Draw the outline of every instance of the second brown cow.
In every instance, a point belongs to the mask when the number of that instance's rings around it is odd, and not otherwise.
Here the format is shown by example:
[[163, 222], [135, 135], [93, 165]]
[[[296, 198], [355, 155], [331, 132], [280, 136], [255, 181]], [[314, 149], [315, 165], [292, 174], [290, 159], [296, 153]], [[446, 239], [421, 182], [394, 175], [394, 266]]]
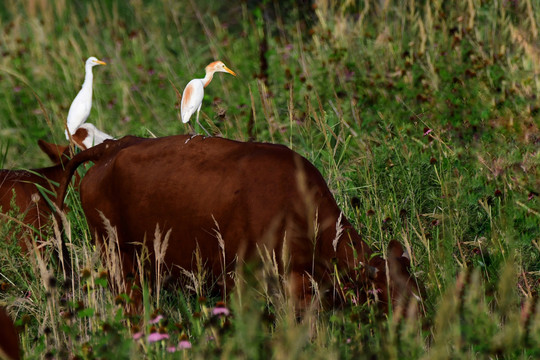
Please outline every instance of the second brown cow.
[[[43, 152], [47, 155], [55, 165], [50, 167], [28, 170], [16, 170], [0, 169], [0, 211], [3, 219], [0, 223], [11, 218], [10, 213], [15, 217], [20, 216], [21, 224], [25, 226], [24, 234], [30, 234], [32, 238], [37, 234], [39, 238], [50, 224], [51, 208], [45, 196], [55, 201], [56, 186], [64, 175], [64, 165], [71, 156], [71, 151], [68, 146], [56, 145], [39, 140], [38, 144]], [[19, 245], [26, 250], [26, 243], [21, 236]]]
[[[189, 271], [196, 269], [195, 253], [200, 253], [203, 263], [215, 279], [219, 279], [243, 261], [260, 262], [259, 253], [275, 253], [280, 273], [290, 280], [292, 290], [301, 305], [311, 300], [312, 290], [311, 278], [319, 283], [322, 289], [332, 289], [336, 269], [343, 283], [349, 283], [363, 289], [364, 294], [373, 294], [383, 306], [391, 302], [395, 304], [418, 293], [416, 282], [409, 275], [408, 262], [400, 245], [396, 242], [391, 244], [388, 261], [374, 255], [341, 212], [319, 171], [306, 159], [284, 146], [264, 143], [245, 143], [219, 138], [179, 136], [154, 139], [127, 137], [114, 141], [107, 141], [75, 156], [66, 167], [71, 175], [79, 164], [90, 160], [95, 162], [82, 180], [80, 186], [81, 203], [91, 229], [99, 240], [108, 235], [104, 217], [116, 228], [124, 271], [134, 271], [135, 256], [144, 240], [152, 255], [154, 234], [157, 226], [165, 233], [171, 231], [164, 263], [178, 276], [180, 267]], [[58, 198], [60, 207], [70, 175], [61, 184]], [[282, 262], [284, 256], [290, 260]]]

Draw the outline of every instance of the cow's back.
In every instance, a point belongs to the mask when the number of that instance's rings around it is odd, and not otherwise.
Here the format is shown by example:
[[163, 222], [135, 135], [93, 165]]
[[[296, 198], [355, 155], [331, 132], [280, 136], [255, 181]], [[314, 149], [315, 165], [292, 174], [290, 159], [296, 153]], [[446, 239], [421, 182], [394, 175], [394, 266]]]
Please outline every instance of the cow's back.
[[[231, 265], [236, 255], [252, 257], [257, 249], [266, 246], [277, 251], [279, 256], [285, 239], [294, 258], [294, 267], [312, 267], [315, 252], [332, 252], [332, 242], [340, 212], [321, 175], [308, 161], [284, 146], [258, 143], [244, 143], [218, 138], [176, 136], [147, 141], [119, 151], [115, 157], [101, 162], [89, 170], [81, 185], [82, 204], [91, 226], [104, 235], [100, 210], [117, 230], [124, 250], [131, 253], [129, 243], [153, 239], [156, 224], [164, 232], [171, 230], [166, 262], [186, 268], [192, 268], [194, 251], [198, 248], [217, 275], [222, 269], [222, 253], [219, 246], [219, 238], [224, 239], [226, 263]], [[350, 227], [347, 221], [343, 220], [345, 226]], [[331, 253], [325, 258], [333, 258]]]

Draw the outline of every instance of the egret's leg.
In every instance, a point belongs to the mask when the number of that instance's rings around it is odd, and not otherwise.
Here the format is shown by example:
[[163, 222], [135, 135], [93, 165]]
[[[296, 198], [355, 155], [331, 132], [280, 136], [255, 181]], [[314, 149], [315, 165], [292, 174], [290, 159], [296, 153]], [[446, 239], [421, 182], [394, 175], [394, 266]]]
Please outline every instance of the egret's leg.
[[196, 121], [200, 127], [200, 128], [204, 130], [204, 132], [208, 135], [206, 136], [211, 136], [209, 132], [205, 129], [199, 121], [199, 113], [202, 103], [197, 110]]
[[193, 124], [192, 126], [192, 122], [188, 122], [189, 130], [190, 128], [189, 133], [189, 135], [195, 135], [197, 134], [195, 130]]

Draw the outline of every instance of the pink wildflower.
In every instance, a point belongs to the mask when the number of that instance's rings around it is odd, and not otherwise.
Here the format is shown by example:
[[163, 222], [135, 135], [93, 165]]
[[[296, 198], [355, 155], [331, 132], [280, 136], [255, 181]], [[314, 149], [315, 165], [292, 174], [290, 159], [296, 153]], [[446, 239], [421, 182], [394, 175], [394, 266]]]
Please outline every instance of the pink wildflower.
[[225, 305], [225, 303], [220, 301], [221, 302], [217, 302], [215, 307], [212, 311], [212, 315], [217, 316], [221, 315], [228, 316], [230, 315], [230, 311]]
[[214, 316], [221, 315], [228, 316], [230, 313], [229, 309], [228, 309], [224, 307], [217, 307], [212, 310], [212, 315], [216, 315]]
[[135, 340], [139, 340], [141, 337], [142, 339], [143, 333], [144, 332], [140, 331], [138, 332], [133, 334], [133, 339]]
[[169, 353], [173, 353], [177, 351], [177, 348], [173, 346], [169, 346], [168, 348], [167, 346], [167, 350]]
[[166, 334], [156, 333], [158, 332], [154, 333], [152, 333], [148, 336], [147, 340], [150, 344], [151, 343], [163, 340], [164, 339], [168, 339], [170, 335]]
[[376, 289], [371, 289], [367, 291], [370, 294], [375, 295], [379, 293], [382, 293], [382, 289], [378, 288]]
[[187, 340], [181, 340], [178, 345], [177, 347], [179, 350], [190, 349], [192, 347], [191, 343]]
[[345, 73], [345, 81], [348, 81], [346, 82], [353, 80], [355, 73], [354, 71], [346, 70]]
[[149, 320], [150, 324], [155, 324], [162, 320], [164, 317], [160, 314], [155, 317], [156, 318]]
[[426, 136], [434, 130], [427, 128], [425, 128], [424, 131], [424, 136]]

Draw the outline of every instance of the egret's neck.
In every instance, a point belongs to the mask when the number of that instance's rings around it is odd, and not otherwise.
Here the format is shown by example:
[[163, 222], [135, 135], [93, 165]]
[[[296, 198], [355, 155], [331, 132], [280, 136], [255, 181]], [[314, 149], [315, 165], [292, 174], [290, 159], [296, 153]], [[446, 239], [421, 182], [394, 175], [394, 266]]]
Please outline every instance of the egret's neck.
[[214, 71], [209, 71], [211, 72], [207, 72], [205, 76], [202, 80], [203, 80], [204, 87], [207, 87], [211, 81], [213, 77], [214, 73]]
[[91, 89], [92, 88], [93, 76], [92, 70], [92, 66], [86, 66], [85, 71], [85, 79], [83, 84], [82, 87], [87, 87], [88, 85]]

